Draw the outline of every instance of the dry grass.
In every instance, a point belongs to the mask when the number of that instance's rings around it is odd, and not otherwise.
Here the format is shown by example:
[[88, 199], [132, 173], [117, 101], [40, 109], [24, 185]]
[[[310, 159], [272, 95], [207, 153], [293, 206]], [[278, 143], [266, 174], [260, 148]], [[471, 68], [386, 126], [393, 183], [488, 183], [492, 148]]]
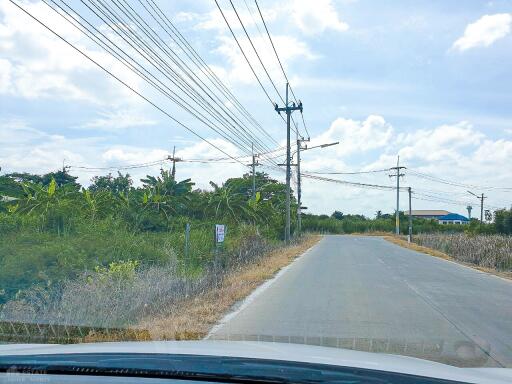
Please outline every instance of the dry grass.
[[475, 265], [470, 263], [460, 261], [443, 252], [430, 248], [413, 243], [409, 243], [402, 238], [395, 236], [391, 236], [383, 236], [384, 239], [394, 244], [419, 252], [423, 253], [446, 260], [447, 260], [484, 272], [507, 279], [512, 280], [512, 272], [508, 272], [498, 271], [494, 269], [489, 268]]
[[451, 257], [444, 253], [431, 248], [426, 247], [413, 243], [409, 243], [405, 240], [399, 237], [387, 235], [382, 238], [388, 241], [397, 245], [416, 251], [447, 260], [451, 260], [456, 261]]
[[390, 236], [390, 232], [380, 231], [372, 231], [368, 232], [354, 232], [349, 234], [349, 235], [358, 236], [377, 236], [379, 237]]
[[185, 300], [171, 308], [167, 315], [159, 318], [149, 318], [143, 321], [139, 325], [141, 329], [148, 330], [153, 340], [166, 340], [201, 339], [207, 334], [210, 328], [214, 326], [233, 305], [246, 297], [263, 282], [273, 276], [283, 267], [287, 265], [306, 250], [318, 242], [322, 237], [310, 235], [298, 244], [272, 251], [254, 263], [249, 264], [225, 277], [220, 286], [189, 300]]

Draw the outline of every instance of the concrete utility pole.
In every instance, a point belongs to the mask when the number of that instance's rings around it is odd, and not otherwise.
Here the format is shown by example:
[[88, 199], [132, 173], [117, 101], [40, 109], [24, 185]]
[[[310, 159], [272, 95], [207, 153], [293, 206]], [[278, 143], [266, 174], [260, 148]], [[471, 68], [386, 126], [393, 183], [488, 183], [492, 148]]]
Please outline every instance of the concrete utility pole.
[[171, 176], [172, 174], [173, 179], [175, 179], [176, 169], [176, 163], [182, 161], [182, 159], [180, 158], [175, 157], [175, 147], [173, 147], [173, 153], [172, 157], [170, 156], [167, 157], [167, 161], [168, 160], [172, 161]]
[[285, 112], [287, 117], [287, 148], [286, 171], [286, 213], [285, 236], [285, 240], [286, 244], [290, 244], [290, 235], [291, 217], [290, 213], [291, 209], [290, 190], [291, 172], [291, 163], [290, 123], [291, 113], [296, 110], [300, 110], [302, 112], [303, 108], [302, 103], [299, 101], [297, 106], [294, 102], [289, 103], [288, 98], [288, 93], [289, 85], [287, 82], [286, 87], [286, 99], [284, 107], [279, 107], [275, 103], [275, 109], [280, 115], [280, 112]]
[[482, 192], [480, 196], [470, 191], [466, 191], [469, 193], [474, 196], [480, 200], [481, 210], [480, 220], [480, 224], [481, 226], [484, 222], [484, 199], [485, 199], [488, 197], [483, 195], [485, 194], [483, 193]]
[[396, 191], [397, 189], [396, 204], [396, 210], [395, 231], [396, 235], [400, 235], [400, 230], [399, 223], [400, 225], [399, 212], [399, 202], [400, 182], [400, 177], [402, 177], [406, 175], [400, 172], [401, 169], [405, 169], [407, 168], [403, 166], [399, 166], [399, 157], [398, 155], [397, 162], [397, 166], [395, 167], [390, 168], [390, 170], [396, 170], [396, 174], [392, 174], [388, 176], [391, 177], [396, 177], [397, 179], [397, 184]]
[[172, 161], [173, 163], [171, 173], [174, 180], [175, 180], [176, 167], [175, 166], [176, 162], [175, 153], [175, 146], [173, 146], [173, 150]]
[[252, 143], [252, 161], [251, 165], [252, 169], [252, 199], [255, 200], [256, 198], [256, 174], [255, 167], [260, 164], [259, 163], [256, 159], [258, 156], [258, 155], [254, 153], [254, 146]]
[[339, 142], [336, 142], [318, 145], [311, 147], [306, 146], [302, 147], [301, 143], [310, 141], [310, 138], [306, 139], [302, 138], [299, 139], [298, 128], [296, 124], [297, 133], [296, 131], [297, 144], [297, 148], [295, 153], [297, 153], [297, 164], [291, 164], [297, 166], [297, 199], [298, 203], [297, 220], [297, 235], [300, 235], [301, 229], [301, 216], [302, 210], [308, 208], [302, 206], [302, 196], [301, 175], [300, 170], [301, 152], [317, 148], [324, 148], [335, 145], [339, 144]]
[[408, 187], [409, 206], [409, 220], [408, 237], [408, 241], [409, 243], [412, 242], [412, 216], [411, 197], [412, 191], [411, 187]]
[[310, 139], [305, 140], [304, 138], [299, 137], [298, 129], [298, 125], [296, 123], [296, 128], [297, 160], [297, 200], [298, 204], [297, 209], [297, 235], [300, 236], [301, 232], [301, 216], [302, 208], [301, 201], [302, 203], [301, 197], [302, 193], [301, 184], [301, 174], [300, 163], [301, 159], [300, 154], [301, 154], [302, 146], [301, 147], [302, 142], [309, 141]]

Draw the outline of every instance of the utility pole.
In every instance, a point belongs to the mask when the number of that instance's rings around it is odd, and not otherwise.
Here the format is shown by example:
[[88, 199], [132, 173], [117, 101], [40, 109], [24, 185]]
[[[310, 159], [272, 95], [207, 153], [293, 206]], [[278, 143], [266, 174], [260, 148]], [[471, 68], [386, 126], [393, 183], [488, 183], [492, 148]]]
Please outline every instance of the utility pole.
[[304, 138], [299, 137], [298, 129], [298, 125], [296, 123], [296, 136], [297, 150], [296, 148], [297, 154], [297, 203], [298, 201], [297, 210], [297, 235], [300, 236], [301, 232], [301, 215], [302, 211], [301, 198], [302, 191], [301, 186], [301, 175], [300, 164], [301, 158], [300, 156], [302, 148], [301, 143], [305, 141], [309, 141], [310, 139], [305, 140]]
[[480, 200], [481, 210], [480, 208], [481, 213], [480, 218], [480, 224], [481, 226], [484, 222], [484, 199], [488, 198], [486, 197], [488, 196], [484, 196], [484, 193], [480, 193], [482, 194], [479, 196], [474, 193], [470, 191], [466, 191], [469, 193], [474, 196]]
[[468, 219], [471, 220], [471, 216], [472, 206], [470, 205], [469, 204], [466, 208], [468, 212]]
[[397, 194], [396, 199], [396, 210], [395, 231], [396, 235], [400, 235], [400, 230], [399, 223], [400, 225], [399, 214], [399, 203], [400, 181], [400, 177], [402, 177], [406, 175], [400, 172], [401, 169], [406, 169], [406, 167], [402, 166], [399, 165], [399, 157], [398, 155], [397, 162], [397, 166], [395, 167], [390, 168], [390, 170], [396, 170], [396, 174], [392, 174], [388, 176], [391, 177], [396, 177], [397, 179], [397, 183], [396, 190]]
[[260, 164], [259, 163], [256, 159], [258, 156], [258, 155], [254, 153], [254, 146], [252, 143], [252, 163], [250, 164], [252, 168], [252, 199], [255, 200], [256, 198], [256, 174], [255, 167]]
[[411, 196], [412, 192], [411, 187], [408, 187], [409, 206], [409, 219], [408, 238], [408, 242], [411, 243], [412, 241], [412, 215], [411, 200]]
[[484, 193], [482, 193], [480, 198], [481, 202], [481, 221], [482, 225], [484, 223], [483, 218], [484, 218], [483, 214], [484, 210], [483, 204], [484, 206], [484, 200], [485, 198]]
[[286, 121], [287, 125], [287, 147], [286, 170], [286, 213], [285, 236], [285, 240], [286, 244], [290, 244], [290, 235], [291, 217], [290, 213], [291, 209], [290, 189], [291, 173], [291, 153], [290, 130], [290, 123], [291, 113], [296, 110], [300, 110], [302, 112], [303, 109], [302, 102], [299, 101], [297, 106], [294, 102], [289, 103], [288, 98], [289, 90], [289, 85], [290, 84], [286, 83], [286, 99], [284, 107], [279, 107], [275, 103], [275, 109], [280, 115], [280, 112], [285, 112], [287, 117]]
[[174, 180], [175, 180], [176, 168], [176, 163], [182, 161], [182, 159], [175, 156], [175, 145], [173, 148], [173, 153], [172, 157], [170, 156], [167, 157], [167, 160], [173, 161], [172, 162], [171, 174]]
[[173, 150], [172, 161], [173, 163], [171, 172], [173, 180], [175, 180], [176, 167], [175, 166], [176, 162], [175, 153], [175, 146], [173, 146]]

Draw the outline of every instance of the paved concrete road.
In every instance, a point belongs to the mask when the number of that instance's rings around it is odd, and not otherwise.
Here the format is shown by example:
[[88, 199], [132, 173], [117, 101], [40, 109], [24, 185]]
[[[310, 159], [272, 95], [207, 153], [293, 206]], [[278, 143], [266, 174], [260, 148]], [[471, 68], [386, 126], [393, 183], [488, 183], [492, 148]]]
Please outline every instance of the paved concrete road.
[[326, 236], [315, 246], [298, 259], [264, 289], [260, 289], [212, 331], [210, 337], [220, 339], [253, 339], [318, 344], [373, 351], [405, 354], [463, 366], [512, 366], [512, 282], [437, 258], [400, 247], [376, 237], [342, 236]]

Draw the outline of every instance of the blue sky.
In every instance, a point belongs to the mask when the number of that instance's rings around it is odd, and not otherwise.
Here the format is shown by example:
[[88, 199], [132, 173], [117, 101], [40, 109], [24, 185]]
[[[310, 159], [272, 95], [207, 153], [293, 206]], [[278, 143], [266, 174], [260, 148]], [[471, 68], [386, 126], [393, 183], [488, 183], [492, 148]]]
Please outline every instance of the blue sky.
[[[313, 143], [340, 141], [339, 146], [304, 153], [303, 169], [307, 171], [350, 171], [379, 169], [393, 166], [399, 153], [402, 163], [412, 169], [465, 184], [509, 187], [512, 174], [509, 164], [512, 154], [512, 77], [510, 73], [512, 58], [512, 1], [398, 1], [330, 0], [273, 2], [259, 1], [295, 92], [304, 104], [304, 114]], [[132, 94], [27, 17], [6, 0], [0, 0], [0, 164], [3, 172], [19, 171], [46, 172], [67, 165], [98, 167], [127, 165], [163, 159], [176, 144], [179, 156], [186, 158], [223, 157], [221, 153], [210, 147]], [[284, 143], [285, 130], [243, 59], [213, 1], [166, 1], [156, 1], [204, 59], [251, 113], [280, 144]], [[241, 155], [240, 151], [179, 108], [156, 94], [41, 2], [17, 1], [137, 89], [156, 100], [170, 113], [232, 155]], [[394, 209], [393, 193], [354, 188], [306, 179], [304, 183], [304, 202], [313, 212], [329, 213], [334, 210], [371, 215], [378, 209], [389, 212]], [[283, 91], [285, 82], [264, 32], [252, 0], [233, 0], [277, 86]], [[465, 213], [465, 203], [476, 205], [464, 188], [434, 183], [408, 174], [402, 183], [417, 190], [461, 201], [460, 205], [414, 200], [414, 208], [435, 208]], [[178, 177], [192, 177], [201, 188], [247, 170], [238, 164], [182, 164], [178, 168]], [[337, 176], [345, 180], [391, 185], [393, 180], [383, 174]], [[251, 50], [227, 1], [219, 1], [243, 46]], [[510, 192], [495, 190], [488, 191], [490, 206], [510, 205]], [[255, 58], [250, 58], [274, 101], [279, 101]], [[160, 169], [156, 166], [130, 171], [135, 179]], [[75, 167], [72, 171], [86, 185], [92, 173]], [[109, 31], [108, 26], [95, 19], [95, 25], [103, 31]], [[68, 1], [75, 9], [85, 11], [79, 1]], [[282, 173], [270, 171], [275, 177], [282, 178]]]

